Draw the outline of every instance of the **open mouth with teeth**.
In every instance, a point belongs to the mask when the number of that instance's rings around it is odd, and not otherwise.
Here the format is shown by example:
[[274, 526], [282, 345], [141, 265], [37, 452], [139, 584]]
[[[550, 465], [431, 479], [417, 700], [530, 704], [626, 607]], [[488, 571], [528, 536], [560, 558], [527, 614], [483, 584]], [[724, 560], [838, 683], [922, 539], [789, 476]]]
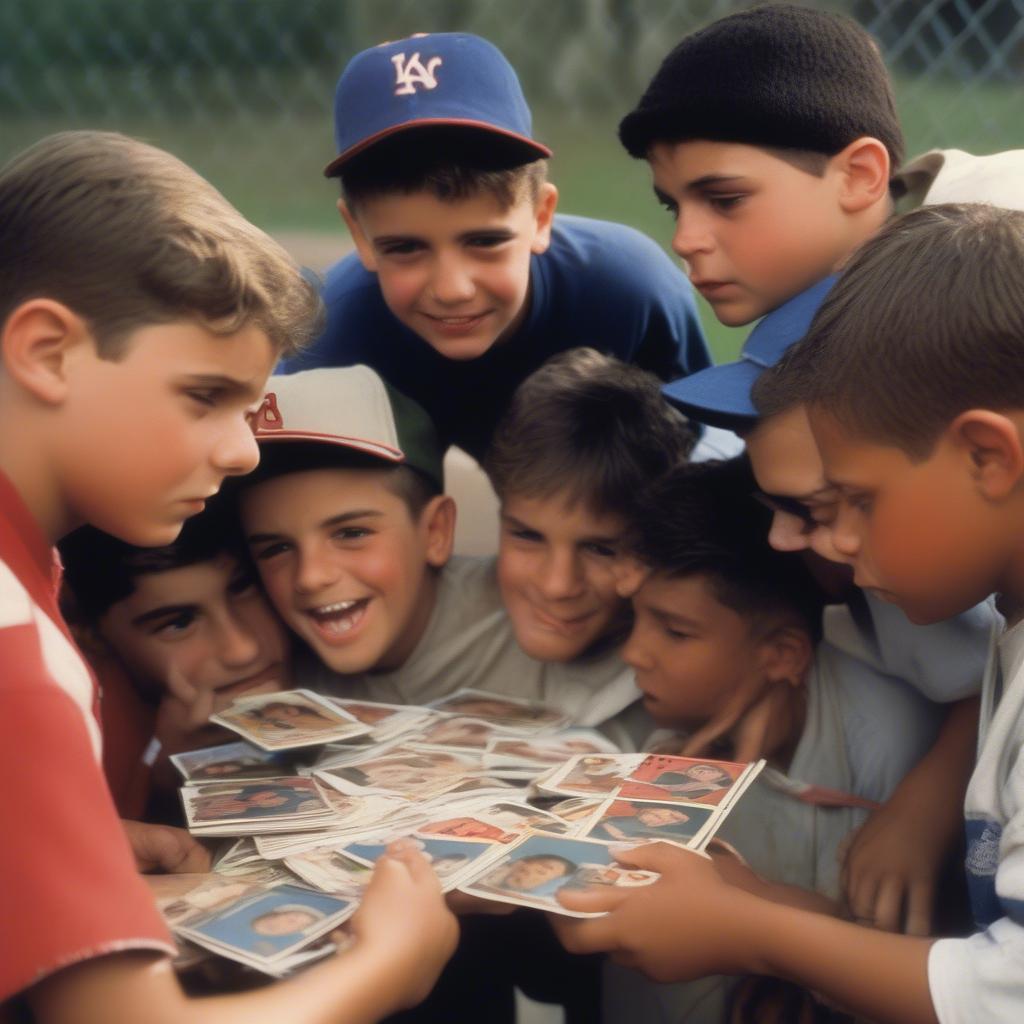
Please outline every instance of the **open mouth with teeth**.
[[363, 619], [369, 602], [369, 598], [341, 601], [307, 610], [305, 614], [311, 619], [317, 631], [329, 641], [346, 635], [359, 625]]

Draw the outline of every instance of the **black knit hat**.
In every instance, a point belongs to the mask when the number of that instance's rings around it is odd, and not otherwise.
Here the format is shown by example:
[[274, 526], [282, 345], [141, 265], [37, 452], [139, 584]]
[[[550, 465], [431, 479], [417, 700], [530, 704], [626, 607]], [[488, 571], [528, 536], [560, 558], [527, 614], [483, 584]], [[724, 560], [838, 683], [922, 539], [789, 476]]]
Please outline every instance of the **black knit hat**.
[[889, 76], [876, 43], [860, 25], [844, 16], [789, 4], [770, 4], [725, 17], [685, 37], [665, 59], [635, 109], [619, 123], [620, 140], [633, 157], [644, 158], [652, 143], [702, 139], [835, 154], [861, 135], [875, 137], [888, 148], [893, 172], [903, 162], [904, 144]]

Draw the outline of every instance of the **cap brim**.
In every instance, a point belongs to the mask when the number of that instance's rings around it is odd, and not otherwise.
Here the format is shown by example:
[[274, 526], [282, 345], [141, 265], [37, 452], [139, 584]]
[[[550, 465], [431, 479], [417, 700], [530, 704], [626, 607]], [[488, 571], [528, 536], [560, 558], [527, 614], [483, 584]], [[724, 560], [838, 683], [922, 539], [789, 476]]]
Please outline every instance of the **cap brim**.
[[392, 447], [363, 439], [311, 432], [280, 430], [275, 430], [255, 434], [258, 445], [283, 442], [302, 442], [331, 445], [357, 451], [391, 463], [399, 464], [405, 461], [404, 453]]
[[691, 418], [699, 422], [729, 429], [757, 418], [758, 414], [751, 400], [751, 390], [762, 369], [750, 362], [742, 360], [711, 367], [663, 385], [662, 392], [669, 401]]
[[468, 119], [446, 118], [425, 118], [407, 121], [377, 133], [348, 148], [328, 164], [323, 173], [325, 177], [335, 177], [346, 162], [384, 139], [410, 129], [437, 126], [462, 127], [480, 130], [499, 137], [506, 142], [522, 147], [530, 160], [552, 157], [552, 149], [525, 136], [513, 132], [498, 128], [491, 124]]

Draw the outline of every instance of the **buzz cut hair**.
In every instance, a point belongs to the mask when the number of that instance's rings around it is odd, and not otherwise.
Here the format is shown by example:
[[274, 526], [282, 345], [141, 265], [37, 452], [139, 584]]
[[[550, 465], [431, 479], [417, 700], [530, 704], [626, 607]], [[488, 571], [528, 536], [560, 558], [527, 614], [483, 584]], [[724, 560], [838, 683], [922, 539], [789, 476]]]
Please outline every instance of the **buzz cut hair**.
[[802, 404], [823, 410], [854, 437], [898, 448], [915, 461], [927, 458], [944, 429], [961, 413], [972, 408], [1024, 410], [1024, 212], [977, 204], [947, 204], [922, 207], [893, 221], [859, 250], [817, 313], [806, 336], [756, 382], [752, 395], [760, 416], [771, 416]]

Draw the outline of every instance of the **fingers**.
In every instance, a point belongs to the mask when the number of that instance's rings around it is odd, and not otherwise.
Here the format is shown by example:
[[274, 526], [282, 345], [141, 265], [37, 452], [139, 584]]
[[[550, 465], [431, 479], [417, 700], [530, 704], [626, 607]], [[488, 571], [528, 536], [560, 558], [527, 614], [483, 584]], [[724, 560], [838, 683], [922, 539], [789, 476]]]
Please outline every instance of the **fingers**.
[[437, 877], [429, 861], [423, 854], [420, 848], [413, 843], [400, 840], [389, 844], [385, 856], [379, 860], [377, 864], [386, 859], [400, 863], [405, 867], [413, 881], [422, 883]]
[[857, 879], [848, 893], [849, 908], [854, 919], [860, 923], [873, 924], [878, 884], [878, 879], [874, 876], [868, 876]]
[[549, 915], [549, 920], [555, 933], [567, 951], [577, 954], [583, 954], [616, 950], [618, 946], [616, 927], [608, 917], [583, 920], [564, 917], [557, 915]]
[[623, 902], [632, 890], [609, 886], [596, 886], [586, 889], [561, 888], [555, 894], [557, 901], [570, 910], [583, 913], [606, 913], [613, 910]]
[[682, 865], [693, 863], [689, 858], [695, 857], [704, 860], [704, 856], [693, 851], [661, 842], [656, 842], [630, 848], [614, 847], [613, 852], [617, 861], [626, 866], [663, 873], [678, 868]]
[[899, 932], [902, 916], [904, 889], [902, 879], [890, 876], [883, 879], [878, 888], [874, 904], [873, 917], [875, 927], [890, 932]]
[[917, 881], [910, 886], [907, 898], [907, 911], [905, 932], [909, 935], [925, 937], [932, 933], [932, 913], [934, 902], [934, 885], [931, 878], [921, 881]]

